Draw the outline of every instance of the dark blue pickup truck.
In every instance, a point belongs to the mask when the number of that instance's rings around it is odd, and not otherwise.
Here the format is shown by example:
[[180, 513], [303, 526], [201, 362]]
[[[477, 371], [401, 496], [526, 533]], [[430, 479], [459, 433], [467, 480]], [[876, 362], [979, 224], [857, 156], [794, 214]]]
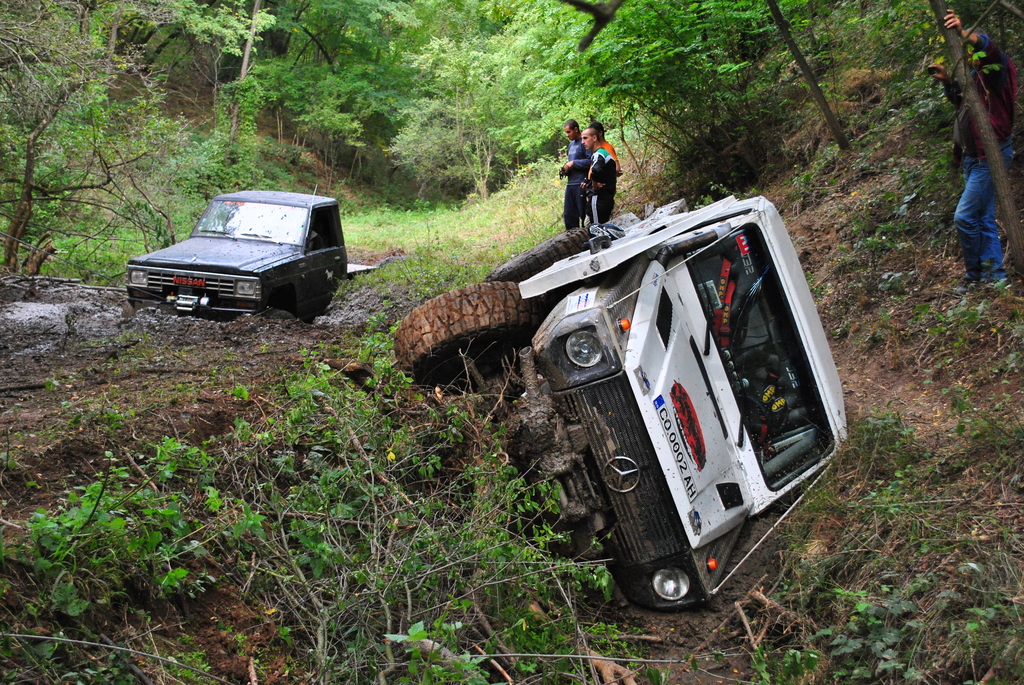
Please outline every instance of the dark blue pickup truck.
[[216, 196], [211, 200], [187, 240], [158, 251], [129, 260], [127, 268], [127, 297], [133, 308], [169, 303], [179, 312], [187, 314], [233, 316], [278, 310], [309, 322], [328, 307], [340, 278], [347, 276], [348, 262], [337, 201], [329, 197], [272, 191], [247, 191]]

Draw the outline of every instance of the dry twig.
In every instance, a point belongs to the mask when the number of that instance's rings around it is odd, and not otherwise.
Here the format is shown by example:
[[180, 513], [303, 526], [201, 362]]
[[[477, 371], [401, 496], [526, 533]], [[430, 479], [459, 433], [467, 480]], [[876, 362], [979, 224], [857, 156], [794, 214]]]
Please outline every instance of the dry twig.
[[[625, 642], [634, 642], [658, 644], [664, 643], [664, 639], [658, 636], [646, 635], [625, 635], [621, 634], [611, 637], [611, 639], [624, 641]], [[588, 635], [592, 638], [597, 637], [606, 638], [611, 636], [602, 636]]]
[[749, 622], [743, 609], [743, 604], [738, 601], [734, 603], [735, 609], [740, 618], [751, 645], [752, 649], [757, 649], [759, 642], [755, 637], [753, 633]]
[[994, 681], [1000, 675], [1001, 667], [999, 666], [1000, 662], [1008, 660], [1013, 653], [1019, 641], [1018, 638], [1012, 638], [999, 657], [993, 663], [993, 664], [980, 681], [982, 684]]
[[604, 685], [612, 685], [615, 683], [622, 683], [622, 685], [638, 685], [633, 677], [633, 672], [629, 669], [606, 659], [596, 652], [588, 649], [588, 654], [593, 657], [592, 663], [599, 673]]
[[757, 601], [767, 608], [787, 618], [791, 624], [798, 624], [810, 626], [812, 630], [817, 631], [817, 627], [812, 620], [803, 618], [794, 612], [784, 607], [757, 590], [751, 590], [748, 594], [749, 597]]
[[259, 685], [255, 668], [254, 658], [250, 657], [248, 663], [248, 669], [249, 681], [250, 685]]
[[[128, 666], [133, 675], [144, 685], [154, 685], [153, 681], [140, 669], [134, 664], [128, 661]], [[100, 641], [104, 644], [111, 647], [118, 647], [110, 638], [103, 634], [100, 634]]]
[[[499, 672], [509, 685], [514, 685], [514, 682], [511, 677], [507, 672], [494, 658], [488, 660], [488, 662], [493, 668]], [[484, 655], [486, 654], [483, 649], [478, 646], [480, 645], [473, 645], [473, 647], [479, 654]]]

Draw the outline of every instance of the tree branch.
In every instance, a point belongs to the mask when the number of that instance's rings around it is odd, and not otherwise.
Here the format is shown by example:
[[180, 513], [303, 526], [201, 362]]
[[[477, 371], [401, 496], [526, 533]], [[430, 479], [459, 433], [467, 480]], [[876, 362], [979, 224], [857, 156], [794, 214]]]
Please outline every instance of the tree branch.
[[326, 60], [329, 66], [334, 67], [334, 62], [331, 56], [326, 49], [317, 36], [315, 36], [307, 27], [303, 26], [302, 27], [303, 32], [310, 37]]
[[611, 0], [607, 2], [591, 3], [584, 0], [560, 0], [566, 4], [572, 6], [581, 12], [589, 14], [594, 18], [594, 23], [589, 33], [582, 38], [577, 48], [581, 53], [588, 48], [600, 31], [614, 19], [617, 10], [626, 0]]
[[1000, 5], [1005, 9], [1009, 11], [1013, 14], [1019, 19], [1024, 20], [1024, 12], [1019, 8], [1008, 0], [1000, 0]]

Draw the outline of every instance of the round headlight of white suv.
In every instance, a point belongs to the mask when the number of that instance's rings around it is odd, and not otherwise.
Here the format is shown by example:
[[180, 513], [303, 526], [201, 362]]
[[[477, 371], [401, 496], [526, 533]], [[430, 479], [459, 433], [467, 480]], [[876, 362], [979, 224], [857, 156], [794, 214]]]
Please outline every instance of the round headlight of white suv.
[[129, 280], [132, 285], [136, 285], [143, 286], [147, 285], [148, 277], [148, 273], [143, 270], [134, 269], [129, 271]]
[[251, 296], [255, 294], [256, 281], [236, 281], [235, 290], [236, 295], [243, 296]]
[[670, 567], [657, 571], [654, 575], [652, 582], [653, 589], [658, 596], [665, 600], [674, 601], [681, 599], [688, 593], [690, 586], [690, 580], [686, 573], [680, 569], [675, 567]]
[[580, 330], [569, 335], [565, 345], [566, 354], [571, 361], [578, 366], [585, 368], [592, 367], [601, 361], [603, 355], [601, 342], [596, 334], [588, 330]]

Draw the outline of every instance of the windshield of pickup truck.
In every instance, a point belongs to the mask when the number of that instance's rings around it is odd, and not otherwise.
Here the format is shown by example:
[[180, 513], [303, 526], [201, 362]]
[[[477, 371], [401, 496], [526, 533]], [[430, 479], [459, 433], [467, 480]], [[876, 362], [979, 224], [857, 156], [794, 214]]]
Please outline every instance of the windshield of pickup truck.
[[214, 200], [208, 206], [198, 221], [191, 235], [193, 237], [223, 237], [246, 240], [254, 240], [301, 245], [308, 212], [308, 208], [252, 202]]

